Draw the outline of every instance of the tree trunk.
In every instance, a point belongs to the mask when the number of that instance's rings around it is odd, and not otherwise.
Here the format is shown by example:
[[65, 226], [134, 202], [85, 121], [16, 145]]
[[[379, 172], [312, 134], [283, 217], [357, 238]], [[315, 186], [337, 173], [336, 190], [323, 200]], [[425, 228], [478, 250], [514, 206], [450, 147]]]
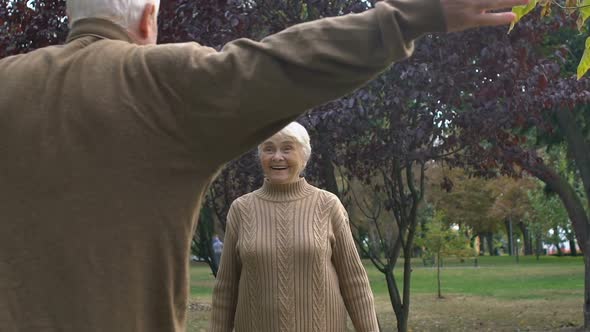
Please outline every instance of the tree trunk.
[[571, 231], [566, 232], [566, 237], [568, 240], [570, 248], [570, 255], [573, 256], [577, 256], [577, 251], [576, 247], [575, 234], [573, 230], [569, 230]]
[[[588, 217], [579, 198], [569, 183], [559, 176], [553, 176], [546, 179], [551, 182], [550, 186], [558, 193], [567, 210], [575, 232], [578, 242], [583, 249], [585, 269], [584, 323], [585, 331], [590, 330], [590, 223]], [[566, 138], [568, 150], [574, 157], [576, 166], [582, 179], [588, 205], [590, 205], [590, 153], [590, 145], [580, 127], [579, 123], [576, 119], [572, 110], [566, 109], [556, 110], [555, 113], [560, 131]], [[549, 184], [545, 179], [541, 179], [545, 182]]]
[[408, 330], [409, 311], [410, 305], [410, 294], [411, 272], [411, 249], [404, 249], [404, 266], [403, 277], [404, 281], [403, 290], [403, 305], [402, 318], [398, 317], [398, 332], [407, 332]]
[[487, 232], [486, 231], [485, 236], [487, 242], [487, 246], [488, 252], [490, 256], [495, 256], [493, 240], [493, 233], [491, 232]]
[[195, 254], [205, 259], [211, 270], [212, 274], [216, 277], [218, 269], [218, 264], [215, 260], [212, 248], [212, 238], [214, 231], [214, 219], [213, 219], [210, 207], [204, 205], [199, 216], [199, 221], [196, 233], [199, 235], [193, 238], [196, 245], [197, 252]]
[[576, 238], [579, 244], [585, 244], [590, 238], [589, 234], [590, 224], [588, 217], [580, 199], [568, 181], [555, 172], [554, 170], [543, 164], [538, 164], [530, 170], [535, 176], [541, 180], [551, 189], [558, 194], [565, 208], [572, 223]]
[[558, 255], [559, 257], [563, 256], [563, 252], [560, 246], [560, 243], [556, 243], [554, 244], [556, 247], [557, 253], [557, 257]]
[[511, 220], [508, 218], [506, 218], [505, 221], [506, 232], [508, 241], [508, 253], [511, 257], [513, 254], [513, 232]]
[[522, 235], [523, 239], [523, 243], [524, 255], [532, 255], [533, 253], [532, 245], [530, 235], [528, 228], [525, 223], [521, 221], [521, 222], [518, 223], [518, 227], [520, 228]]
[[[477, 233], [477, 237], [476, 235], [471, 242], [473, 244], [473, 248], [477, 250], [477, 254], [480, 256], [483, 256], [485, 252], [485, 243], [483, 243], [484, 237], [483, 238], [483, 233]], [[476, 246], [479, 241], [479, 247], [478, 245], [476, 249], [475, 246]]]
[[483, 256], [485, 253], [485, 238], [483, 233], [478, 233], [477, 237], [479, 240], [479, 245], [477, 249], [478, 253], [478, 255]]
[[[567, 180], [562, 177], [552, 169], [543, 164], [538, 164], [530, 170], [534, 175], [545, 183], [550, 188], [558, 194], [566, 209], [573, 226], [578, 244], [583, 245], [583, 249], [585, 268], [585, 284], [584, 307], [584, 325], [586, 330], [590, 331], [590, 236], [589, 231], [590, 225], [588, 217], [581, 201], [579, 197]], [[587, 191], [590, 187], [586, 187], [586, 182], [584, 182]]]
[[[555, 111], [557, 122], [561, 133], [566, 139], [568, 152], [574, 156], [576, 166], [578, 170], [584, 186], [585, 195], [589, 206], [590, 206], [590, 154], [587, 152], [590, 151], [590, 143], [587, 138], [575, 117], [574, 110], [565, 109]], [[588, 233], [586, 232], [576, 236], [587, 237]], [[581, 231], [579, 227], [575, 229], [576, 234]], [[585, 242], [580, 242], [580, 238], [577, 239], [580, 244]], [[583, 112], [587, 112], [586, 108]], [[572, 218], [572, 222], [576, 225]]]
[[440, 251], [438, 252], [437, 253], [437, 279], [438, 297], [439, 299], [442, 298], [441, 291], [441, 276], [440, 278], [441, 263], [440, 259], [441, 259]]
[[317, 145], [318, 153], [315, 153], [316, 157], [321, 159], [319, 163], [321, 166], [319, 169], [319, 178], [324, 180], [324, 189], [334, 194], [342, 200], [341, 194], [338, 187], [333, 162], [332, 164], [333, 147], [327, 145], [331, 141], [329, 136], [330, 131], [322, 127], [318, 126], [317, 130], [320, 144]]
[[543, 249], [542, 246], [542, 239], [540, 235], [538, 235], [535, 237], [536, 247], [535, 253], [536, 257], [536, 259], [538, 262]]
[[584, 295], [584, 304], [583, 308], [584, 316], [584, 331], [590, 331], [590, 254], [585, 254], [590, 252], [590, 241], [586, 242], [583, 250], [584, 254], [585, 281], [584, 288], [585, 288]]
[[516, 259], [516, 263], [519, 264], [519, 258], [520, 250], [518, 241], [516, 241], [515, 255]]
[[575, 238], [574, 240], [573, 238], [569, 240], [570, 248], [570, 252], [571, 256], [577, 256], [577, 252]]
[[370, 228], [368, 232], [369, 237], [370, 241], [369, 246], [369, 250], [373, 257], [381, 257], [381, 252], [379, 244], [380, 242], [380, 238], [377, 232], [374, 228]]
[[[401, 300], [399, 290], [396, 283], [393, 273], [393, 269], [387, 269], [385, 272], [386, 281], [391, 304], [393, 308], [395, 315], [397, 319], [397, 323], [398, 331], [407, 331], [407, 317], [403, 315], [404, 309], [404, 305]], [[402, 329], [405, 325], [406, 329]]]
[[[535, 244], [534, 239], [533, 232], [529, 230], [528, 233], [528, 241], [530, 245], [531, 250], [530, 255], [533, 255], [535, 251], [534, 246]], [[527, 228], [528, 230], [528, 227]]]

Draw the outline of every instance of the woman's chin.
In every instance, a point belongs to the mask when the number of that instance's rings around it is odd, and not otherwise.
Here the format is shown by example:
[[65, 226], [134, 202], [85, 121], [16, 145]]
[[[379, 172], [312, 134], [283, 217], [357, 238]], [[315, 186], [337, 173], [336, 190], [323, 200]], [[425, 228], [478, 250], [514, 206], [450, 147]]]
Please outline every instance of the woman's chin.
[[295, 178], [294, 180], [292, 177], [286, 176], [278, 176], [274, 177], [269, 177], [270, 182], [274, 184], [287, 184], [293, 182], [294, 182], [298, 179]]

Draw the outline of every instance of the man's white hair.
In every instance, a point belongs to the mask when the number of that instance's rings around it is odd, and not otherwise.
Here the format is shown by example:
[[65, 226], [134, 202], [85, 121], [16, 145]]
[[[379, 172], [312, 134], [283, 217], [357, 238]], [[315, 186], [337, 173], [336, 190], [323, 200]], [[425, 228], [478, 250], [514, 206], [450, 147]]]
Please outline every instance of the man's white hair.
[[[302, 125], [297, 122], [291, 122], [291, 123], [272, 136], [278, 135], [290, 138], [296, 141], [302, 147], [304, 163], [304, 168], [307, 163], [311, 155], [311, 151], [310, 138], [308, 133], [306, 129]], [[262, 150], [262, 143], [258, 147], [259, 156]]]
[[127, 29], [134, 29], [138, 26], [146, 4], [154, 4], [156, 7], [156, 15], [159, 8], [160, 0], [66, 0], [66, 4], [70, 28], [75, 21], [85, 18], [101, 18], [109, 20]]

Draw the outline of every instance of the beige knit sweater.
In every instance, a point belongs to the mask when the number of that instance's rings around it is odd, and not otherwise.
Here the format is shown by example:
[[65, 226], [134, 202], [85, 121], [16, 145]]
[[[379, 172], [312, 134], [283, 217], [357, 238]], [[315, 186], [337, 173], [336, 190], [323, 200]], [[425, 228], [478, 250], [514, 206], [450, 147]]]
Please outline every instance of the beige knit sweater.
[[347, 312], [358, 332], [378, 331], [371, 289], [352, 237], [346, 211], [336, 196], [328, 192], [309, 185], [304, 178], [295, 183], [284, 185], [273, 185], [266, 181], [261, 189], [238, 198], [232, 205], [228, 217], [223, 255], [214, 291], [211, 332], [231, 331], [234, 327], [236, 332], [305, 332], [341, 332], [346, 330]]

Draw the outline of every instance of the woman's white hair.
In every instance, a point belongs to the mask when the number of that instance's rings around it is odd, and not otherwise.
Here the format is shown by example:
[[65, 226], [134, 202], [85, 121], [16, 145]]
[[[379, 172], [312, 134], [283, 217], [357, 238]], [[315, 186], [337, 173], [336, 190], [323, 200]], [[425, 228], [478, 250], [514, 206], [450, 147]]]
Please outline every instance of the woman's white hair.
[[127, 29], [134, 29], [138, 26], [144, 10], [147, 4], [154, 4], [156, 7], [156, 15], [159, 8], [160, 0], [66, 0], [66, 6], [69, 19], [70, 28], [76, 20], [87, 18], [101, 18], [109, 20]]
[[[308, 133], [306, 129], [300, 124], [296, 122], [291, 122], [291, 123], [272, 136], [278, 135], [290, 138], [296, 141], [302, 147], [304, 162], [304, 168], [307, 163], [311, 155], [311, 151], [310, 138]], [[258, 146], [258, 150], [259, 156], [262, 151], [262, 143]]]

